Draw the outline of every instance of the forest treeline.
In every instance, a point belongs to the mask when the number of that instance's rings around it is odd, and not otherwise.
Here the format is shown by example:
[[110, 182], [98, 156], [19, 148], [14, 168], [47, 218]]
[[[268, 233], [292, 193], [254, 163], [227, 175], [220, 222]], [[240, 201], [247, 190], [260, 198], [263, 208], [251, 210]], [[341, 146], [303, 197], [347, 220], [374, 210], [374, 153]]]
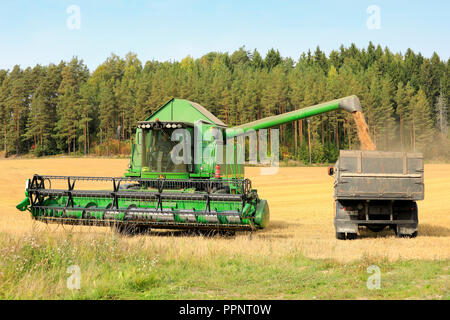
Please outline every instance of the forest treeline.
[[[264, 57], [256, 50], [249, 51], [242, 47], [231, 54], [211, 52], [195, 60], [189, 56], [180, 61], [159, 62], [150, 60], [143, 64], [132, 52], [122, 58], [113, 54], [91, 73], [81, 59], [75, 57], [70, 61], [23, 69], [17, 65], [11, 70], [0, 70], [0, 150], [7, 156], [34, 152], [37, 156], [66, 153], [84, 155], [108, 155], [128, 151], [138, 121], [143, 120], [172, 97], [183, 98], [200, 103], [229, 125], [236, 125], [342, 97], [355, 94], [360, 98], [371, 135], [379, 150], [421, 151], [429, 158], [450, 158], [449, 115], [448, 111], [449, 93], [449, 61], [442, 61], [436, 52], [430, 59], [409, 49], [403, 54], [371, 44], [366, 48], [360, 49], [355, 46], [341, 47], [327, 55], [318, 48], [313, 52], [302, 53], [297, 60], [281, 56], [278, 50], [270, 49]], [[313, 163], [335, 161], [339, 149], [358, 148], [359, 144], [355, 125], [350, 114], [343, 112], [334, 112], [281, 126], [280, 131], [282, 157], [309, 161], [309, 144]]]

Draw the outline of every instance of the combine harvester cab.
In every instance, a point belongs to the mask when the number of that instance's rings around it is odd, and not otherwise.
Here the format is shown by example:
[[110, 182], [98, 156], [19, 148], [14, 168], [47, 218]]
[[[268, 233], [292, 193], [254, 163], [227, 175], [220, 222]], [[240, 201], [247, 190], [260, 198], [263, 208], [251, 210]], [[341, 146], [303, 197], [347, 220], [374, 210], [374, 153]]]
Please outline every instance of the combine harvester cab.
[[[26, 198], [16, 207], [22, 211], [30, 211], [33, 219], [47, 223], [112, 226], [120, 232], [143, 231], [153, 228], [172, 229], [200, 229], [226, 231], [263, 229], [269, 225], [269, 209], [267, 201], [259, 198], [256, 190], [252, 188], [251, 181], [245, 178], [243, 163], [238, 163], [240, 148], [235, 138], [249, 131], [269, 128], [319, 114], [341, 109], [350, 112], [361, 111], [358, 98], [351, 96], [259, 120], [236, 127], [230, 128], [199, 104], [185, 100], [177, 99], [170, 100], [144, 121], [138, 123], [129, 166], [123, 177], [97, 177], [34, 175], [27, 183]], [[173, 154], [183, 157], [173, 162]], [[233, 153], [227, 152], [230, 146]]]
[[330, 168], [330, 175], [335, 175], [334, 191], [335, 207], [335, 213], [334, 222], [337, 239], [356, 239], [359, 227], [367, 227], [370, 231], [379, 232], [389, 226], [399, 237], [416, 237], [418, 227], [418, 211], [416, 201], [424, 199], [424, 168], [423, 155], [419, 153], [368, 151], [347, 151], [341, 150], [339, 158], [334, 168]]

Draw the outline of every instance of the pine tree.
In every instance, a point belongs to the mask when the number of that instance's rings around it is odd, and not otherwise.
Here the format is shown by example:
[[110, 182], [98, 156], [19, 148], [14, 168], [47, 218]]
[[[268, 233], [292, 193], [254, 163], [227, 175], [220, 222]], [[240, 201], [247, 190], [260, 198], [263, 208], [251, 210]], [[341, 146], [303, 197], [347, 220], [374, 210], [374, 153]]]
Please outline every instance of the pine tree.
[[379, 132], [382, 137], [382, 142], [384, 147], [387, 148], [390, 146], [395, 134], [395, 125], [393, 116], [394, 114], [393, 104], [394, 96], [394, 88], [391, 81], [389, 77], [385, 77], [382, 81], [381, 88], [381, 95], [380, 104], [378, 108], [379, 112], [378, 112], [380, 124], [379, 126], [380, 128]]
[[151, 96], [152, 81], [150, 73], [144, 69], [138, 80], [137, 84], [136, 95], [136, 103], [133, 114], [133, 128], [135, 128], [137, 121], [141, 121], [147, 118], [150, 114], [153, 106], [149, 102], [150, 94]]
[[413, 98], [411, 107], [412, 113], [411, 126], [413, 141], [413, 151], [421, 151], [423, 152], [427, 150], [427, 147], [433, 139], [433, 122], [431, 118], [431, 109], [425, 93], [421, 88], [418, 92]]
[[99, 122], [100, 132], [100, 142], [106, 141], [107, 154], [109, 157], [110, 153], [110, 141], [113, 137], [117, 127], [117, 109], [115, 106], [116, 100], [115, 102], [114, 94], [112, 89], [113, 85], [110, 83], [114, 80], [110, 78], [110, 81], [101, 83], [100, 88], [99, 98], [100, 102], [99, 107], [99, 116], [100, 124]]
[[447, 103], [445, 100], [443, 91], [442, 84], [441, 85], [440, 94], [437, 101], [436, 108], [438, 114], [437, 117], [437, 127], [443, 136], [445, 137], [447, 136], [448, 128], [448, 110]]
[[81, 86], [88, 80], [89, 73], [82, 60], [78, 60], [77, 58], [73, 58], [62, 70], [62, 78], [58, 90], [58, 102], [57, 113], [59, 118], [56, 125], [56, 132], [55, 137], [59, 139], [59, 145], [61, 149], [67, 148], [68, 153], [75, 152], [77, 147], [79, 132], [80, 106], [80, 99], [81, 101], [80, 90]]
[[233, 66], [244, 67], [249, 65], [250, 63], [250, 52], [246, 50], [245, 51], [245, 46], [242, 46], [231, 55], [230, 59], [231, 63]]
[[252, 54], [251, 61], [251, 66], [256, 69], [261, 69], [265, 67], [264, 61], [261, 56], [259, 52], [255, 49], [254, 50]]
[[408, 110], [410, 102], [410, 97], [408, 94], [408, 88], [405, 88], [402, 82], [399, 82], [397, 88], [395, 99], [396, 107], [396, 113], [399, 118], [399, 132], [400, 144], [403, 151], [405, 144], [405, 129], [408, 125], [409, 121], [409, 110]]
[[123, 76], [120, 80], [120, 83], [116, 91], [116, 98], [119, 110], [118, 109], [119, 117], [119, 122], [122, 129], [121, 136], [125, 139], [132, 136], [132, 131], [135, 126], [136, 119], [134, 117], [134, 111], [136, 104], [136, 97], [138, 89], [138, 82], [140, 74], [142, 71], [142, 65], [136, 55], [137, 54], [129, 53], [126, 56], [125, 67]]
[[22, 152], [25, 148], [21, 134], [25, 133], [25, 127], [27, 122], [29, 93], [27, 89], [27, 82], [26, 78], [29, 74], [29, 71], [23, 72], [17, 64], [11, 72], [7, 80], [8, 89], [6, 93], [6, 113], [9, 114], [9, 119], [6, 125], [6, 152], [11, 153], [15, 152], [17, 155]]
[[0, 129], [0, 138], [2, 142], [0, 145], [0, 150], [5, 150], [5, 155], [7, 155], [7, 129], [9, 121], [10, 115], [7, 104], [7, 100], [9, 93], [8, 79], [9, 77], [8, 72], [2, 69], [0, 72]]
[[282, 59], [280, 54], [279, 51], [272, 48], [272, 49], [269, 50], [265, 58], [264, 65], [270, 70], [272, 69], [282, 62]]
[[94, 119], [94, 115], [95, 101], [94, 97], [93, 88], [88, 81], [81, 86], [80, 91], [80, 95], [79, 108], [80, 118], [78, 124], [78, 128], [81, 132], [78, 138], [78, 142], [83, 145], [83, 151], [84, 155], [88, 155], [90, 152], [90, 137], [91, 133], [90, 126], [91, 128], [91, 123]]

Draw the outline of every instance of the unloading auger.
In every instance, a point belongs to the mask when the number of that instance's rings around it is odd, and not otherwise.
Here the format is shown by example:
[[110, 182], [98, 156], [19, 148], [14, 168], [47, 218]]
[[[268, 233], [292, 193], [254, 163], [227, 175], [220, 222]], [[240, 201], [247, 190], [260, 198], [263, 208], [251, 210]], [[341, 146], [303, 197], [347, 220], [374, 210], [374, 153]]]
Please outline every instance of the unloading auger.
[[[266, 129], [316, 115], [340, 109], [350, 112], [361, 111], [359, 100], [355, 95], [267, 118], [230, 128], [199, 104], [181, 99], [171, 99], [144, 121], [138, 122], [135, 139], [132, 149], [129, 166], [123, 177], [100, 177], [35, 175], [27, 181], [25, 193], [26, 197], [17, 207], [21, 211], [29, 211], [33, 219], [47, 223], [81, 225], [112, 226], [121, 232], [133, 230], [144, 231], [152, 228], [175, 229], [201, 229], [225, 231], [265, 229], [269, 222], [269, 208], [266, 200], [260, 199], [250, 180], [245, 178], [244, 165], [237, 160], [239, 151], [234, 138], [251, 130]], [[171, 140], [176, 129], [183, 129], [200, 144], [200, 148], [188, 147], [193, 155], [192, 160], [174, 163], [171, 155], [176, 143]], [[230, 155], [226, 150], [229, 143], [233, 144], [234, 154]], [[212, 130], [221, 135], [222, 139], [211, 139]], [[200, 154], [201, 162], [193, 161]], [[182, 137], [180, 141], [186, 142], [190, 139]]]

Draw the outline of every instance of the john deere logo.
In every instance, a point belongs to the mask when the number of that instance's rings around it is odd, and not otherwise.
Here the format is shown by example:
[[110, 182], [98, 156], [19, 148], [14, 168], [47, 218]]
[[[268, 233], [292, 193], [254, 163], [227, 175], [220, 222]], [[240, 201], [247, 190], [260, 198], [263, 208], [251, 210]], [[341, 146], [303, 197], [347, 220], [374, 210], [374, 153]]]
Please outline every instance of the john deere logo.
[[164, 179], [165, 177], [165, 175], [160, 174], [159, 177], [159, 179]]

